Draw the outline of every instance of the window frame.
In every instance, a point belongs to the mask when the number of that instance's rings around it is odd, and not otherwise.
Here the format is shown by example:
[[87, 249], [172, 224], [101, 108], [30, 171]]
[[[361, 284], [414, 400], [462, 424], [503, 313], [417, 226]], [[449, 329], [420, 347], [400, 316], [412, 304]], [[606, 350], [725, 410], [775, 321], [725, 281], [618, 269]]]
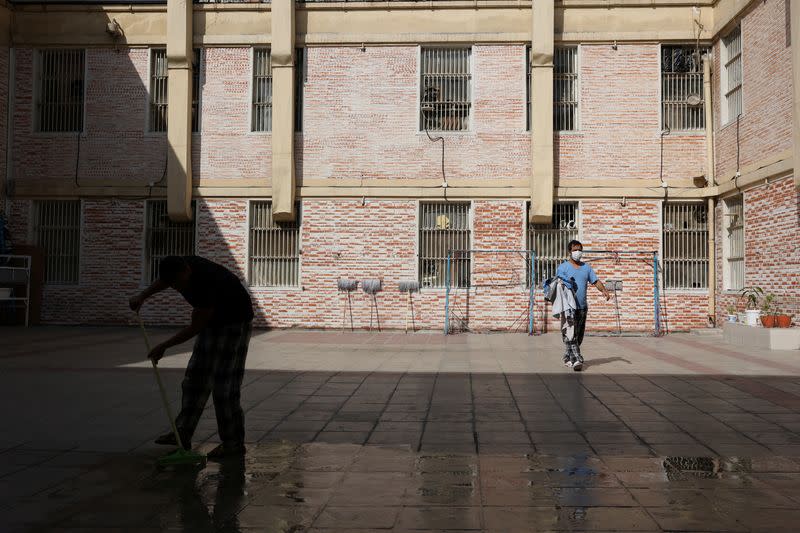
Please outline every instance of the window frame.
[[[744, 194], [736, 194], [722, 199], [723, 207], [723, 220], [721, 229], [723, 233], [723, 291], [738, 291], [746, 286], [746, 218]], [[731, 244], [730, 229], [736, 229], [741, 228], [741, 243], [742, 253], [741, 257], [736, 256], [732, 259], [736, 261], [741, 261], [742, 267], [741, 287], [734, 287], [732, 283], [731, 256]], [[740, 224], [734, 227], [729, 222], [731, 216], [731, 209], [733, 203], [737, 203], [741, 205], [742, 219]]]
[[[711, 260], [708, 251], [708, 233], [709, 229], [708, 225], [710, 220], [707, 203], [700, 201], [662, 201], [660, 204], [660, 247], [659, 256], [662, 272], [659, 285], [664, 291], [679, 292], [708, 292], [710, 285], [713, 281], [708, 278], [708, 267]], [[704, 263], [703, 271], [705, 276], [705, 286], [699, 287], [681, 287], [668, 285], [668, 281], [667, 266], [668, 262], [680, 262], [682, 259], [668, 259], [666, 253], [666, 234], [669, 232], [680, 233], [681, 230], [675, 229], [666, 229], [665, 211], [667, 210], [667, 206], [672, 206], [699, 207], [705, 210], [706, 221], [704, 230], [683, 229], [685, 233], [697, 232], [701, 232], [705, 234], [704, 242], [702, 248], [702, 255], [705, 257], [695, 258], [684, 258], [683, 261], [692, 261]]]
[[[149, 240], [148, 227], [149, 213], [149, 205], [155, 202], [162, 202], [166, 204], [167, 199], [163, 198], [152, 198], [144, 201], [143, 210], [142, 254], [141, 286], [147, 286], [156, 280], [150, 278], [149, 266], [152, 254], [148, 246]], [[199, 202], [193, 198], [191, 202], [193, 213], [191, 224], [193, 225], [192, 255], [196, 255], [198, 250], [199, 236], [198, 227]]]
[[[524, 248], [537, 254], [533, 261], [540, 261], [538, 251], [533, 246], [533, 226], [538, 224], [530, 223], [530, 217], [531, 201], [525, 201], [524, 218]], [[582, 212], [582, 203], [577, 200], [555, 200], [553, 203], [553, 216], [556, 216], [557, 205], [574, 205], [575, 213], [575, 225], [574, 229], [575, 233], [574, 239], [581, 240]], [[548, 260], [563, 262], [567, 257], [567, 251], [564, 247], [561, 258], [549, 257]], [[535, 279], [533, 281], [535, 285], [539, 285], [545, 278]], [[537, 269], [534, 273], [534, 277], [538, 276], [542, 269]], [[528, 277], [526, 285], [529, 289], [531, 281]], [[565, 245], [570, 241], [567, 241], [563, 243]], [[550, 225], [553, 225], [552, 220]], [[529, 277], [529, 270], [527, 275]]]
[[701, 79], [699, 95], [702, 103], [698, 106], [701, 111], [701, 120], [703, 123], [703, 128], [687, 129], [677, 129], [670, 125], [665, 124], [664, 74], [670, 74], [664, 72], [663, 63], [664, 48], [697, 48], [696, 44], [688, 43], [683, 43], [671, 44], [660, 43], [659, 48], [659, 124], [662, 131], [665, 127], [669, 127], [670, 132], [682, 135], [704, 135], [709, 125], [705, 123], [706, 113], [706, 105], [708, 105], [705, 98], [705, 74], [702, 61], [704, 56], [710, 60], [712, 49], [705, 45], [700, 47], [700, 54], [701, 58], [698, 73]]
[[[273, 83], [271, 59], [271, 48], [268, 46], [253, 46], [250, 50], [250, 81], [249, 85], [250, 107], [250, 117], [249, 132], [255, 134], [272, 134], [272, 114], [273, 100], [272, 96], [273, 88]], [[262, 50], [266, 53], [269, 63], [269, 72], [270, 96], [269, 100], [270, 114], [270, 119], [266, 129], [255, 129], [256, 116], [256, 112], [255, 108], [256, 104], [255, 98], [256, 84], [256, 54]]]
[[475, 73], [475, 45], [441, 44], [428, 44], [417, 46], [417, 69], [416, 84], [417, 82], [416, 111], [417, 133], [425, 135], [426, 131], [422, 112], [423, 94], [423, 76], [422, 71], [423, 51], [427, 49], [443, 49], [464, 50], [468, 51], [469, 70], [468, 74], [469, 102], [469, 111], [466, 116], [468, 127], [463, 129], [455, 130], [443, 130], [427, 128], [427, 132], [439, 135], [461, 135], [475, 132], [474, 116], [475, 110], [476, 78]]
[[[166, 47], [160, 46], [148, 47], [147, 94], [147, 108], [145, 133], [155, 135], [165, 135], [168, 130], [168, 115], [169, 103], [168, 99], [169, 83], [169, 68]], [[193, 61], [196, 56], [198, 68], [193, 68], [191, 82], [192, 92], [190, 106], [191, 135], [200, 134], [202, 130], [202, 90], [204, 71], [203, 65], [205, 61], [205, 47], [192, 47]], [[166, 115], [164, 119], [164, 129], [154, 129], [153, 120], [153, 80], [154, 72], [153, 67], [154, 53], [158, 51], [163, 51], [166, 71], [164, 78], [166, 82], [166, 104], [165, 102]], [[195, 86], [197, 92], [195, 96]]]
[[[581, 79], [582, 47], [578, 44], [562, 44], [554, 46], [553, 83], [553, 98], [552, 105], [553, 127], [553, 132], [560, 134], [572, 134], [581, 132]], [[575, 95], [576, 93], [575, 110], [573, 119], [574, 129], [560, 129], [556, 128], [556, 118], [555, 113], [557, 101], [555, 87], [556, 80], [555, 63], [556, 50], [559, 49], [575, 49]], [[532, 120], [532, 103], [533, 105], [531, 85], [532, 76], [531, 45], [527, 44], [524, 51], [525, 85], [525, 130], [528, 134], [532, 132], [531, 122]]]
[[[741, 22], [740, 22], [724, 36], [720, 38], [720, 94], [721, 106], [720, 120], [723, 127], [733, 123], [741, 116], [745, 114], [744, 97], [744, 65], [743, 61], [744, 53], [744, 42]], [[737, 59], [740, 64], [741, 78], [738, 86], [730, 90], [729, 83], [728, 69]], [[729, 57], [728, 45], [726, 45], [726, 40], [730, 38], [733, 34], [738, 32], [739, 36], [739, 45], [740, 49], [737, 57], [732, 60]], [[735, 92], [739, 92], [741, 103], [738, 116], [731, 117], [729, 112], [729, 97]]]
[[47, 257], [45, 257], [44, 282], [45, 286], [75, 287], [81, 285], [81, 272], [83, 264], [83, 255], [82, 250], [84, 230], [84, 201], [80, 199], [48, 198], [43, 198], [32, 201], [29, 216], [29, 225], [28, 240], [44, 249], [40, 242], [39, 230], [40, 226], [40, 213], [39, 208], [42, 203], [73, 203], [77, 204], [78, 215], [77, 236], [77, 248], [75, 256], [77, 259], [77, 269], [74, 281], [66, 281], [62, 280], [52, 281], [47, 279], [48, 274], [47, 267]]
[[[416, 279], [420, 285], [420, 290], [429, 291], [437, 291], [446, 290], [446, 284], [429, 286], [424, 285], [422, 279], [422, 239], [421, 230], [423, 205], [431, 205], [463, 204], [468, 206], [467, 220], [468, 230], [468, 246], [470, 250], [474, 247], [474, 202], [470, 200], [449, 202], [432, 199], [430, 200], [420, 200], [416, 202], [415, 211], [415, 267]], [[474, 277], [472, 257], [469, 257], [469, 285], [466, 287], [458, 287], [452, 284], [451, 288], [458, 289], [472, 289], [472, 282]]]
[[245, 242], [247, 258], [245, 274], [248, 286], [262, 290], [278, 290], [280, 291], [303, 290], [303, 282], [302, 278], [303, 268], [303, 249], [302, 234], [303, 226], [302, 202], [298, 201], [296, 205], [297, 243], [297, 271], [296, 278], [298, 282], [294, 285], [257, 285], [253, 283], [252, 274], [252, 252], [251, 248], [252, 236], [251, 218], [253, 210], [253, 205], [259, 203], [273, 203], [272, 198], [266, 199], [250, 199], [247, 203], [247, 229]]
[[[89, 78], [88, 73], [88, 50], [84, 47], [39, 47], [33, 49], [33, 71], [32, 114], [31, 128], [33, 133], [41, 135], [56, 136], [65, 136], [84, 135], [87, 130], [87, 99]], [[80, 51], [83, 57], [81, 102], [80, 125], [79, 130], [67, 130], [61, 131], [41, 129], [41, 115], [39, 111], [42, 95], [42, 53], [54, 51]]]

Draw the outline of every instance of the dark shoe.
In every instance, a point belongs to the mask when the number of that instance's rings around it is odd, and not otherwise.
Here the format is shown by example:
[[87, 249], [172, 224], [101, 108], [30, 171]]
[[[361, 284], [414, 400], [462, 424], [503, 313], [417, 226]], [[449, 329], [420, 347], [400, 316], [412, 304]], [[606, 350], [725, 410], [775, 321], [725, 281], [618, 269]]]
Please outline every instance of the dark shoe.
[[579, 359], [573, 363], [572, 367], [574, 371], [581, 371], [583, 367], [583, 360], [581, 360]]
[[[170, 432], [160, 436], [153, 441], [158, 445], [178, 446], [174, 433]], [[182, 443], [186, 450], [191, 449], [191, 440], [186, 438], [185, 436], [182, 436]]]
[[218, 460], [235, 457], [241, 457], [245, 455], [246, 449], [243, 444], [226, 444], [222, 443], [216, 447], [207, 454], [207, 458], [210, 460]]

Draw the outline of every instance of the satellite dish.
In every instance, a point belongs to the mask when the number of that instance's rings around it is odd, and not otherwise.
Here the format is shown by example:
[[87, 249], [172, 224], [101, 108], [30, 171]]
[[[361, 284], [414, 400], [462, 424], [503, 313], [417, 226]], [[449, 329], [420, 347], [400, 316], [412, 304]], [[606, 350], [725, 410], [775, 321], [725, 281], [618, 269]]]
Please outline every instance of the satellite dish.
[[700, 96], [696, 94], [690, 94], [686, 99], [686, 103], [690, 106], [695, 107], [701, 104], [702, 100]]

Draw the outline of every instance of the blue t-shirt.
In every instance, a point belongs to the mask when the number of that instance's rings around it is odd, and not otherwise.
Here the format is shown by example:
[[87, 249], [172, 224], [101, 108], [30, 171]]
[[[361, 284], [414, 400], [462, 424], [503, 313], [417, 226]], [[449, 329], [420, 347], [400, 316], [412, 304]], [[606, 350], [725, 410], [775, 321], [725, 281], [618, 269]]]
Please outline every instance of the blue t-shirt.
[[566, 281], [574, 280], [575, 285], [573, 287], [576, 292], [576, 303], [579, 308], [584, 309], [588, 308], [587, 299], [587, 284], [593, 284], [598, 281], [598, 277], [590, 265], [586, 263], [582, 263], [580, 267], [576, 268], [570, 261], [566, 261], [558, 267], [556, 274], [558, 277]]

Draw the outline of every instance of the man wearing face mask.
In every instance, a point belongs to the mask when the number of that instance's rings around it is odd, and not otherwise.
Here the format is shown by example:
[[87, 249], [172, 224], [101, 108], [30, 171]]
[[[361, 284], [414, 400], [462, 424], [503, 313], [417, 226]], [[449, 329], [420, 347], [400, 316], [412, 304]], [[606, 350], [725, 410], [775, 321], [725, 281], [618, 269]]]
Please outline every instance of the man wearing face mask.
[[[584, 335], [588, 309], [587, 298], [587, 288], [589, 284], [593, 285], [609, 300], [612, 296], [597, 276], [591, 266], [581, 261], [583, 254], [583, 246], [578, 240], [569, 241], [568, 248], [571, 257], [558, 267], [556, 276], [569, 284], [575, 293], [576, 308], [574, 314], [574, 335], [569, 340], [562, 326], [562, 338], [566, 348], [563, 360], [564, 364], [576, 371], [582, 370], [584, 360], [581, 354], [580, 348]], [[566, 318], [562, 316], [562, 325]]]

